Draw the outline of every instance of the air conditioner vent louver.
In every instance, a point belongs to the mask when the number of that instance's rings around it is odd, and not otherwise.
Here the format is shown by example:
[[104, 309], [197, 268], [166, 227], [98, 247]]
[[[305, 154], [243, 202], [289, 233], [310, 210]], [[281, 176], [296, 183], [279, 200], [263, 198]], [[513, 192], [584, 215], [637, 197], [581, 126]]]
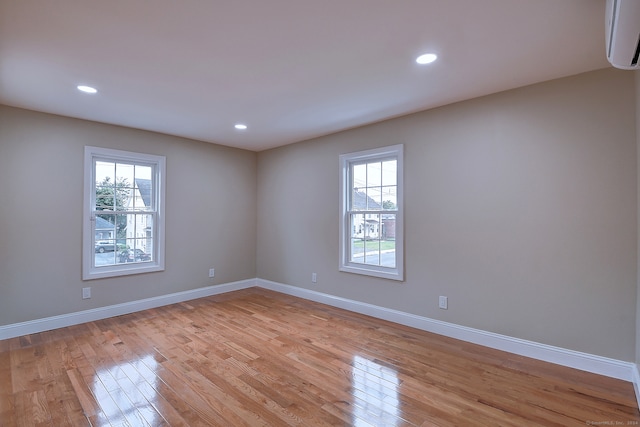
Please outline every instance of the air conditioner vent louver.
[[640, 54], [640, 0], [607, 0], [605, 21], [606, 27], [606, 48], [607, 58], [614, 67], [631, 70], [640, 69], [638, 62]]

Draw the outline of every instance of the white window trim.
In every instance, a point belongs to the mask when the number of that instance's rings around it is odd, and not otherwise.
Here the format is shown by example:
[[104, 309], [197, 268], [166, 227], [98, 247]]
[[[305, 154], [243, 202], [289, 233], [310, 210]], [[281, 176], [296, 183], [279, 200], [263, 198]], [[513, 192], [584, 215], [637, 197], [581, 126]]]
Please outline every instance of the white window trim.
[[[84, 185], [83, 220], [82, 279], [86, 280], [160, 271], [164, 271], [165, 267], [165, 216], [164, 211], [166, 158], [161, 156], [88, 146], [85, 146], [84, 159]], [[94, 267], [95, 253], [95, 219], [92, 219], [92, 208], [95, 204], [95, 194], [93, 190], [95, 183], [95, 171], [92, 163], [96, 158], [109, 160], [151, 164], [155, 167], [155, 195], [157, 202], [157, 214], [154, 224], [155, 228], [154, 233], [155, 256], [151, 262], [127, 264], [119, 264], [98, 267]]]
[[[403, 224], [404, 220], [403, 183], [403, 145], [399, 144], [380, 148], [339, 155], [340, 167], [340, 251], [339, 271], [371, 276], [399, 281], [404, 281], [404, 237]], [[350, 253], [350, 232], [348, 216], [350, 189], [350, 167], [351, 163], [363, 161], [370, 161], [390, 157], [397, 158], [397, 193], [396, 242], [396, 268], [366, 265], [349, 261]]]

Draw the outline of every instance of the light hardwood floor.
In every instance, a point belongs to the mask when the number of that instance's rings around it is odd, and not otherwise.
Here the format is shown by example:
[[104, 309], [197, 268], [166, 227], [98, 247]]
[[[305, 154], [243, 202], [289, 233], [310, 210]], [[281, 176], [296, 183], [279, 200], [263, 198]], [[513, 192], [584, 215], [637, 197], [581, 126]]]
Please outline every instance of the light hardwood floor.
[[274, 292], [254, 288], [37, 334], [0, 341], [0, 426], [245, 426], [325, 426], [345, 425], [368, 426], [528, 426], [640, 425], [632, 384], [474, 345]]

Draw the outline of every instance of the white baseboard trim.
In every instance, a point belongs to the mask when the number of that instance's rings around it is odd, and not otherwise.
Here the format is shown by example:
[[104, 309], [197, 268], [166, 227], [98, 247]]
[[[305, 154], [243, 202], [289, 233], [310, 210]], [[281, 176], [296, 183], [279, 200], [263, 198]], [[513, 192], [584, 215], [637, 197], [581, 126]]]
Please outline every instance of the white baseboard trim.
[[636, 364], [516, 338], [441, 321], [370, 304], [258, 278], [211, 286], [114, 305], [8, 325], [0, 326], [0, 340], [12, 338], [112, 317], [204, 297], [248, 288], [256, 286], [386, 320], [445, 336], [524, 356], [627, 381], [633, 382], [640, 407], [640, 373]]
[[256, 286], [256, 279], [249, 279], [230, 283], [205, 287], [129, 302], [72, 313], [28, 321], [4, 326], [0, 326], [0, 340], [7, 339], [79, 324], [135, 312], [204, 297], [248, 288]]
[[262, 279], [256, 279], [256, 286], [363, 314], [468, 342], [552, 363], [627, 381], [633, 382], [638, 396], [638, 389], [640, 382], [636, 364], [632, 363], [576, 351], [471, 328], [374, 305]]

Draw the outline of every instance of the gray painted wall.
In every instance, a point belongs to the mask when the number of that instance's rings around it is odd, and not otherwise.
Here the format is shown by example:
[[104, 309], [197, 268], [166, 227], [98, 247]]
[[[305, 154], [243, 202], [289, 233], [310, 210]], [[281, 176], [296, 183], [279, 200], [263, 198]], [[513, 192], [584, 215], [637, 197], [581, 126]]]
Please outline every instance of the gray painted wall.
[[[175, 137], [0, 106], [0, 325], [4, 325], [136, 300], [222, 283], [226, 283], [255, 277], [256, 217], [256, 153]], [[81, 251], [83, 187], [83, 152], [85, 144], [166, 156], [167, 172], [166, 207], [166, 270], [162, 272], [82, 282], [81, 277]], [[92, 286], [92, 299], [81, 300], [81, 287]], [[216, 278], [208, 279], [209, 267], [216, 267]]]
[[[636, 319], [638, 215], [638, 190], [636, 140], [636, 96], [633, 73], [607, 69], [500, 93], [260, 153], [254, 153], [168, 136], [0, 106], [0, 325], [4, 325], [254, 277], [267, 279], [493, 332], [628, 361], [636, 360]], [[84, 144], [167, 155], [167, 263], [165, 272], [83, 282], [81, 278], [81, 216]], [[406, 281], [402, 283], [338, 272], [338, 154], [400, 143], [405, 144], [405, 173]], [[449, 296], [449, 311], [437, 309], [437, 295]], [[80, 288], [91, 285], [94, 298], [82, 301]], [[216, 279], [206, 278], [209, 267], [216, 267]], [[311, 272], [318, 273], [318, 284], [311, 284]]]
[[[636, 299], [637, 198], [634, 73], [606, 69], [479, 98], [264, 152], [258, 154], [258, 226], [257, 269], [258, 277], [497, 333], [628, 361], [635, 361]], [[405, 283], [338, 272], [338, 154], [400, 143], [405, 145]], [[449, 310], [438, 310], [438, 295], [449, 296]], [[318, 273], [318, 284], [311, 284], [311, 272]]]

